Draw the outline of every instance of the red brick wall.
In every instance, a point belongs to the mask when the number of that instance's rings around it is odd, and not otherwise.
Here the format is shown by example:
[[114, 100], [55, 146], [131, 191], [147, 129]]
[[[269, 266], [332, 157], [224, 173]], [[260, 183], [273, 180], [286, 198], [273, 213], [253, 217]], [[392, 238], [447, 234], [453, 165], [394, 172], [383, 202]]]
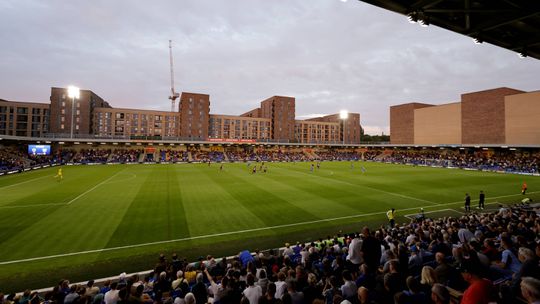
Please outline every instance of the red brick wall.
[[205, 94], [191, 93], [182, 92], [180, 99], [179, 112], [180, 110], [180, 136], [186, 138], [193, 139], [206, 140], [208, 136], [210, 102], [209, 95]]
[[[73, 100], [68, 97], [67, 89], [53, 87], [51, 90], [51, 94], [50, 99], [51, 103], [50, 107], [51, 111], [50, 116], [50, 133], [58, 133], [69, 134], [71, 130], [71, 123]], [[80, 90], [80, 98], [75, 101], [80, 106], [73, 108], [75, 111], [79, 110], [79, 114], [74, 114], [73, 134], [93, 134], [93, 109], [97, 107], [110, 107], [109, 104], [96, 94], [89, 90]], [[77, 124], [79, 125], [79, 130], [75, 129]], [[64, 122], [60, 121], [62, 117], [64, 117]], [[64, 125], [64, 129], [60, 128], [63, 123]], [[65, 107], [62, 107], [62, 102], [64, 102]], [[63, 109], [65, 113], [61, 113]], [[78, 122], [75, 120], [79, 118]]]
[[261, 116], [264, 118], [269, 118], [272, 120], [271, 127], [271, 139], [278, 141], [290, 141], [294, 140], [295, 120], [295, 97], [274, 96], [261, 102]]
[[[345, 126], [344, 130], [340, 130], [340, 140], [343, 141], [343, 131], [345, 131], [345, 143], [350, 144], [356, 144], [360, 143], [361, 136], [360, 113], [348, 113], [348, 117], [345, 121]], [[343, 128], [343, 121], [340, 117], [339, 113], [309, 119], [307, 121], [335, 122], [340, 123], [340, 128]]]
[[242, 117], [246, 117], [261, 118], [261, 110], [260, 108], [256, 108], [240, 115]]
[[414, 144], [414, 110], [416, 109], [433, 106], [429, 104], [415, 103], [404, 104], [390, 107], [390, 138], [391, 144]]
[[505, 109], [504, 96], [523, 93], [523, 91], [507, 88], [499, 88], [490, 90], [463, 94], [461, 95], [462, 119], [462, 144], [505, 144]]

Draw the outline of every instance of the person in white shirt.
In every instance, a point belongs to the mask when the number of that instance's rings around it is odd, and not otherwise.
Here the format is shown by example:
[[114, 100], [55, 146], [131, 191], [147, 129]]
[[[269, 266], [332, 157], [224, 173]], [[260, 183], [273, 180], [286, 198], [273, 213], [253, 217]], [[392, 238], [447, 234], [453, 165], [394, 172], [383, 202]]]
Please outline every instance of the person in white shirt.
[[361, 252], [362, 244], [362, 240], [358, 235], [354, 235], [354, 237], [351, 241], [348, 248], [348, 254], [345, 260], [349, 260], [352, 264], [357, 265], [363, 264], [363, 260]]
[[258, 304], [259, 300], [262, 296], [263, 295], [261, 286], [257, 285], [254, 284], [255, 280], [255, 278], [253, 274], [249, 273], [247, 276], [246, 281], [248, 287], [243, 291], [243, 295], [248, 299], [250, 304]]
[[117, 287], [117, 283], [116, 282], [112, 282], [110, 287], [112, 289], [105, 293], [104, 298], [104, 300], [105, 304], [116, 304], [119, 299]]

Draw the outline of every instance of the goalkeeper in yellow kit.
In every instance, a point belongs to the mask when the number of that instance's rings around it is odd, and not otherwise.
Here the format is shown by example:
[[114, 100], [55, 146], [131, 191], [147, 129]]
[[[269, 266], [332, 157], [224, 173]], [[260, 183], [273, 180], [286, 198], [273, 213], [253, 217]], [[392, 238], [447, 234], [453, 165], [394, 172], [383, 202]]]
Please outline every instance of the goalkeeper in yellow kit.
[[63, 180], [63, 177], [62, 168], [59, 168], [56, 175], [53, 177], [55, 178], [59, 181]]

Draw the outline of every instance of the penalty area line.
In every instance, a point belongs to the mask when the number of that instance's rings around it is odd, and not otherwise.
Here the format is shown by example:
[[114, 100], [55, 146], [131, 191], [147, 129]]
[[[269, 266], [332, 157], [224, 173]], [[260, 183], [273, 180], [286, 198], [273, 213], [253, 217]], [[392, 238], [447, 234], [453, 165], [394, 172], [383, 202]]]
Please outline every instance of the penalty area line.
[[[440, 209], [431, 211], [423, 212], [424, 215], [425, 214], [434, 213], [447, 211], [451, 211], [456, 213], [463, 214], [463, 213], [458, 211], [454, 209], [448, 208], [444, 209]], [[417, 216], [421, 214], [423, 213], [416, 213], [414, 214], [407, 214], [403, 216], [409, 219], [413, 219], [413, 216]]]
[[[106, 248], [90, 250], [45, 256], [7, 261], [1, 261], [0, 265], [6, 265], [27, 262], [74, 256], [112, 251], [164, 244], [187, 241], [206, 238], [210, 238], [261, 231], [306, 225], [325, 222], [329, 222], [347, 219], [358, 218], [376, 215], [385, 215], [387, 211], [379, 211], [370, 213], [360, 214], [309, 221], [287, 224], [264, 227], [242, 230], [219, 233], [181, 238], [169, 240], [144, 243]], [[436, 209], [449, 205], [453, 205], [464, 202], [456, 202], [438, 205], [419, 206], [408, 208], [398, 209], [398, 211], [403, 211], [418, 210], [421, 208], [435, 208], [435, 211], [449, 209]], [[503, 197], [520, 196], [523, 194], [515, 194], [489, 198], [492, 199]], [[492, 202], [490, 203], [486, 203], [486, 205], [499, 204], [499, 202]]]

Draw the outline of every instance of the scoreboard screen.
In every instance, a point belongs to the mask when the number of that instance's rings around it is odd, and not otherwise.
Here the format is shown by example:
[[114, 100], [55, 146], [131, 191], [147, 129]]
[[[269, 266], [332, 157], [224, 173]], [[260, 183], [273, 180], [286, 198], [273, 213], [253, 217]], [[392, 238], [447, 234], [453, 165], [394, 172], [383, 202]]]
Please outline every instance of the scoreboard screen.
[[28, 154], [31, 155], [50, 155], [51, 147], [50, 145], [28, 145]]

